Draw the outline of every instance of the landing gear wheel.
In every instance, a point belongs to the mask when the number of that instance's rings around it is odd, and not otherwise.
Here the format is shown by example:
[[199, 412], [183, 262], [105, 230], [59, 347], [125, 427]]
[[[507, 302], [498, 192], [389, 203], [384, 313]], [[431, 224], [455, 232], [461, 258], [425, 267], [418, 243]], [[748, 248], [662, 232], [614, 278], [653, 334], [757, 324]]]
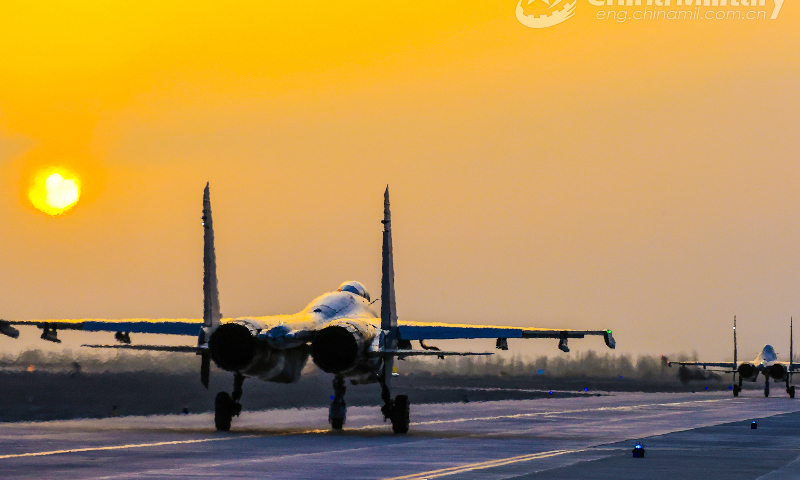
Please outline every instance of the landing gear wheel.
[[791, 387], [787, 388], [787, 393], [789, 394], [790, 398], [794, 399], [795, 397], [795, 386], [789, 386]]
[[347, 409], [344, 397], [346, 390], [346, 386], [344, 378], [340, 376], [336, 376], [333, 381], [334, 393], [333, 401], [329, 409], [329, 422], [333, 430], [342, 430], [344, 424], [346, 420], [346, 413]]
[[398, 395], [394, 400], [393, 410], [391, 418], [393, 433], [400, 434], [408, 433], [410, 421], [410, 408], [408, 398], [406, 395]]
[[764, 391], [764, 395], [765, 397], [769, 397], [770, 391], [769, 383], [766, 383], [765, 386]]
[[333, 430], [342, 430], [344, 424], [346, 420], [346, 403], [342, 400], [335, 401], [332, 404], [329, 410], [329, 422]]
[[737, 385], [734, 385], [733, 388], [733, 396], [737, 398], [741, 390], [741, 387]]
[[219, 392], [215, 399], [215, 426], [218, 431], [229, 431], [231, 427], [231, 421], [234, 414], [234, 403], [235, 403], [227, 392]]

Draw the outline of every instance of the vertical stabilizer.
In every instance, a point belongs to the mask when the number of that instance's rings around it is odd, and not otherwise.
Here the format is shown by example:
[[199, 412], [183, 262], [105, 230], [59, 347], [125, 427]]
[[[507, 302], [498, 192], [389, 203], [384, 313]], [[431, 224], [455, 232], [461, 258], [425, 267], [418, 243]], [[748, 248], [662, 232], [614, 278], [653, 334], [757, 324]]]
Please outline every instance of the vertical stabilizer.
[[221, 315], [220, 311], [215, 251], [214, 244], [214, 237], [210, 199], [209, 186], [208, 182], [204, 190], [203, 205], [204, 249], [204, 277], [203, 282], [204, 304], [204, 311], [203, 316], [205, 331], [214, 330], [220, 323]]
[[735, 370], [738, 367], [737, 348], [737, 343], [736, 322], [736, 316], [734, 316], [733, 330], [734, 350], [734, 357], [733, 361]]
[[734, 350], [733, 365], [733, 380], [734, 388], [736, 388], [736, 372], [738, 369], [738, 357], [737, 343], [736, 320], [736, 316], [734, 316], [733, 329]]
[[393, 330], [397, 325], [397, 319], [394, 284], [393, 254], [391, 228], [391, 218], [389, 196], [389, 189], [387, 185], [384, 195], [384, 218], [382, 222], [384, 226], [383, 233], [382, 264], [381, 297], [381, 328], [384, 330]]
[[[397, 333], [397, 320], [394, 283], [393, 255], [391, 231], [391, 219], [388, 184], [384, 196], [384, 206], [382, 260], [381, 298], [381, 322], [382, 336], [381, 349], [386, 350], [396, 350], [398, 342]], [[382, 397], [386, 405], [392, 405], [389, 389], [394, 366], [394, 356], [388, 356], [383, 359], [383, 370], [381, 375], [382, 385]], [[389, 415], [384, 411], [385, 416]]]

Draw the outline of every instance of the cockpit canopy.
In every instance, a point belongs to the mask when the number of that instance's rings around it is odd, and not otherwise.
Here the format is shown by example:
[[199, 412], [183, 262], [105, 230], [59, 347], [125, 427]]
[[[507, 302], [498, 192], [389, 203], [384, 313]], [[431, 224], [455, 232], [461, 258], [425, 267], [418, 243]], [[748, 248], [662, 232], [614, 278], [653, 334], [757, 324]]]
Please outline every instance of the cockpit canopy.
[[368, 301], [370, 301], [370, 296], [366, 289], [360, 282], [354, 281], [348, 281], [343, 283], [339, 286], [338, 291], [343, 292], [349, 292], [360, 296], [364, 298]]

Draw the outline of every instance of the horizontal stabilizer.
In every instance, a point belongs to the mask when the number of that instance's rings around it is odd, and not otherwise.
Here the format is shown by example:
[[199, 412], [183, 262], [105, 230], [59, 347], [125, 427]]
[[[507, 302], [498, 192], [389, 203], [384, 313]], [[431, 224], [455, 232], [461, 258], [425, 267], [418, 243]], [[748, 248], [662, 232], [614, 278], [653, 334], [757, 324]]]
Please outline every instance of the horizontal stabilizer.
[[81, 345], [82, 347], [93, 348], [119, 349], [126, 350], [153, 351], [172, 352], [179, 353], [200, 353], [206, 349], [194, 346], [177, 346], [155, 345]]
[[727, 362], [720, 362], [716, 363], [710, 362], [688, 362], [672, 361], [667, 363], [671, 367], [674, 365], [678, 365], [682, 367], [692, 367], [701, 368], [704, 370], [723, 373], [737, 373], [733, 363]]
[[8, 336], [12, 338], [19, 338], [19, 332], [16, 328], [12, 327], [10, 323], [5, 321], [0, 321], [0, 334]]
[[451, 351], [429, 350], [396, 349], [398, 350], [382, 350], [370, 352], [368, 356], [375, 357], [395, 357], [418, 356], [437, 356], [441, 357], [446, 356], [480, 356], [495, 355], [491, 352], [463, 352]]

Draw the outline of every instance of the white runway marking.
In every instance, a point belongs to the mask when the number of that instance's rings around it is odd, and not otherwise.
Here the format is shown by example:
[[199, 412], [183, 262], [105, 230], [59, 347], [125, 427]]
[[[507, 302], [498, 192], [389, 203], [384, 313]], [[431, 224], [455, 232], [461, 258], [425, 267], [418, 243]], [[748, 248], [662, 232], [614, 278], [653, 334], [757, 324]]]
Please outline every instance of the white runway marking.
[[584, 451], [585, 449], [579, 450], [557, 450], [494, 460], [469, 464], [425, 472], [397, 477], [388, 478], [384, 480], [423, 480], [490, 468], [528, 461]]
[[[720, 399], [721, 400], [702, 400], [685, 402], [663, 403], [645, 404], [625, 406], [589, 408], [559, 411], [538, 412], [481, 417], [465, 418], [460, 418], [444, 420], [436, 420], [420, 422], [412, 422], [412, 425], [430, 425], [450, 423], [458, 423], [465, 422], [523, 418], [564, 414], [606, 411], [629, 411], [649, 407], [661, 407], [678, 406], [699, 403], [706, 403], [728, 401]], [[371, 426], [363, 428], [374, 428]]]
[[0, 459], [18, 458], [25, 457], [45, 456], [61, 454], [90, 452], [139, 448], [143, 448], [160, 446], [188, 444], [231, 440], [245, 438], [254, 438], [258, 435], [249, 435], [247, 436], [212, 438], [177, 441], [171, 441], [142, 444], [134, 444], [110, 446], [69, 449], [39, 452], [35, 452], [16, 454], [0, 455]]

